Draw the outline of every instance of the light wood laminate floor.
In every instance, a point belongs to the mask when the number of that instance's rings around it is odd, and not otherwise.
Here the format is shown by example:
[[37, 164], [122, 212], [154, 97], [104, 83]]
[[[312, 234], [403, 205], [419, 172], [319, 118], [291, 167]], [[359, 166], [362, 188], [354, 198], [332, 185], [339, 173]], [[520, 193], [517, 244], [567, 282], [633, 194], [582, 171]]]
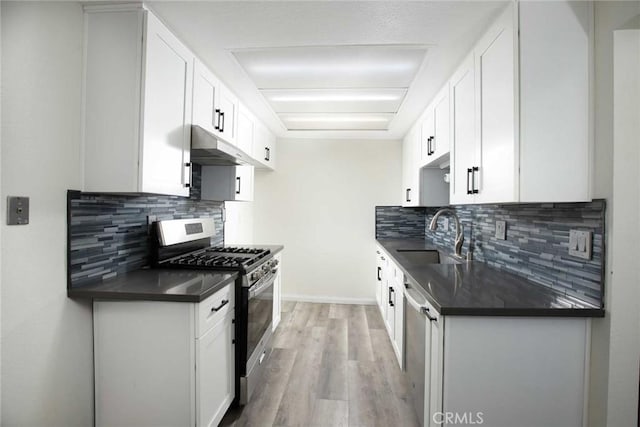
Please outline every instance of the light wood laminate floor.
[[230, 410], [220, 425], [227, 426], [417, 426], [418, 422], [411, 406], [406, 383], [399, 367], [377, 305], [320, 304], [284, 301], [282, 309], [282, 320], [274, 336], [274, 349], [266, 367], [264, 381], [258, 386], [249, 404], [243, 408]]

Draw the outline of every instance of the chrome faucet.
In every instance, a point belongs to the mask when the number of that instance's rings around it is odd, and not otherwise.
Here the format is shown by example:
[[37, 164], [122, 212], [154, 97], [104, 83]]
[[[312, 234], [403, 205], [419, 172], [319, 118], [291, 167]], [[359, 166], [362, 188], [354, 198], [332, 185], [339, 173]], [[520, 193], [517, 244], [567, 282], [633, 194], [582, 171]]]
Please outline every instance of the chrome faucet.
[[438, 210], [431, 221], [429, 227], [430, 231], [435, 231], [437, 228], [437, 221], [440, 216], [444, 213], [448, 213], [454, 218], [456, 227], [456, 232], [455, 243], [454, 247], [455, 251], [454, 255], [459, 258], [463, 259], [461, 252], [462, 246], [464, 241], [463, 228], [456, 213], [453, 209], [447, 208], [443, 208]]

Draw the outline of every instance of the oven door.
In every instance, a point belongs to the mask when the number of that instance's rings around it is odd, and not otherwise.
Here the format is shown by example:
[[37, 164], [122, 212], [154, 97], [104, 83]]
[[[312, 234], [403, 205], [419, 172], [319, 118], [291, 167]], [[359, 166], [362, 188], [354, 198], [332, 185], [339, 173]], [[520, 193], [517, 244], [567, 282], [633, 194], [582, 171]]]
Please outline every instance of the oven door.
[[264, 277], [250, 288], [242, 288], [242, 303], [243, 307], [241, 332], [241, 349], [239, 357], [240, 387], [239, 403], [243, 405], [248, 402], [253, 392], [261, 381], [263, 376], [263, 368], [271, 352], [273, 304], [273, 289], [276, 274], [275, 270], [268, 275]]
[[247, 357], [246, 361], [248, 365], [266, 332], [272, 330], [273, 304], [273, 290], [275, 274], [270, 274], [266, 279], [248, 289], [247, 331]]

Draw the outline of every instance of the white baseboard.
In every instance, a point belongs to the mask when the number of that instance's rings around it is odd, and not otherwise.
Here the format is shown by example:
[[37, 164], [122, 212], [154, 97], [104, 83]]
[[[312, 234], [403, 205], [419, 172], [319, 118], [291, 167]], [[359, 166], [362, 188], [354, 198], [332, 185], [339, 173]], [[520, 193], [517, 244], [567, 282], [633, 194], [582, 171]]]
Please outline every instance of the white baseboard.
[[296, 294], [281, 294], [282, 300], [289, 301], [303, 302], [322, 303], [347, 304], [366, 305], [372, 305], [376, 304], [376, 300], [367, 298], [349, 298], [326, 296], [315, 296]]

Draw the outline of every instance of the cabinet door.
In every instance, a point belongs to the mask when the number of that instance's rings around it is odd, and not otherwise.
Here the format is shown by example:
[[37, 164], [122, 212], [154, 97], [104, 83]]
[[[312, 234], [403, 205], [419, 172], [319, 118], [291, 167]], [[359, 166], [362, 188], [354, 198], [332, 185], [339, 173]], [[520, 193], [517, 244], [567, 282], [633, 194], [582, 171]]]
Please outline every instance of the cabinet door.
[[198, 418], [198, 426], [217, 426], [232, 402], [235, 394], [235, 354], [233, 316], [232, 311], [228, 315], [203, 336], [197, 340], [196, 381], [196, 402]]
[[252, 152], [252, 157], [260, 163], [257, 167], [273, 170], [275, 168], [276, 148], [276, 138], [265, 125], [258, 120], [255, 120], [254, 127], [255, 131], [254, 136], [254, 142]]
[[253, 201], [253, 190], [254, 168], [253, 166], [235, 166], [236, 174], [236, 178], [235, 201]]
[[392, 277], [388, 277], [387, 280], [386, 310], [386, 324], [388, 333], [392, 342], [395, 340], [395, 303], [394, 303], [396, 288], [395, 282]]
[[219, 133], [222, 138], [229, 143], [236, 144], [236, 122], [238, 110], [238, 99], [227, 87], [220, 83], [220, 89], [218, 92], [219, 97], [216, 103], [217, 107], [220, 111], [220, 120]]
[[236, 140], [238, 148], [248, 154], [252, 155], [254, 141], [255, 129], [253, 115], [242, 105], [240, 105], [237, 118], [237, 136]]
[[477, 167], [475, 187], [478, 191], [476, 202], [484, 203], [511, 202], [517, 201], [518, 163], [518, 155], [515, 125], [516, 119], [514, 41], [513, 18], [513, 8], [511, 4], [507, 9], [479, 42], [474, 51], [475, 60], [476, 98], [476, 133], [480, 147], [480, 157], [473, 166]]
[[201, 200], [227, 201], [253, 201], [253, 181], [254, 173], [253, 166], [202, 166], [201, 193]]
[[404, 276], [400, 270], [398, 269], [395, 282], [394, 303], [395, 312], [394, 313], [395, 317], [394, 326], [394, 346], [401, 371], [404, 369], [404, 291], [403, 293], [404, 285]]
[[420, 156], [420, 144], [421, 130], [420, 126], [415, 126], [405, 137], [403, 141], [403, 196], [403, 201], [402, 206], [420, 206], [420, 171], [418, 163]]
[[434, 125], [433, 138], [431, 142], [432, 159], [440, 161], [449, 153], [450, 139], [450, 114], [449, 91], [448, 83], [436, 97], [433, 105]]
[[450, 99], [451, 119], [453, 123], [453, 129], [451, 153], [451, 166], [450, 201], [453, 204], [473, 203], [475, 195], [468, 193], [471, 191], [473, 168], [476, 162], [475, 113], [475, 86], [473, 60], [473, 56], [469, 56], [455, 74], [450, 82]]
[[140, 191], [144, 192], [185, 196], [189, 196], [190, 174], [190, 133], [192, 100], [193, 54], [151, 14], [147, 12], [143, 121], [143, 133], [141, 146], [140, 183]]
[[218, 79], [197, 59], [194, 62], [193, 97], [193, 105], [192, 118], [193, 124], [198, 125], [213, 134], [217, 133], [219, 117], [215, 110], [215, 105], [219, 83]]
[[384, 291], [382, 287], [383, 281], [383, 276], [382, 278], [383, 270], [383, 263], [382, 258], [383, 256], [381, 251], [378, 247], [376, 250], [376, 269], [375, 284], [376, 300], [382, 312], [384, 296]]
[[429, 106], [424, 120], [421, 127], [420, 148], [420, 158], [421, 160], [420, 165], [427, 165], [433, 158], [434, 152], [432, 148], [433, 146], [432, 142], [435, 136], [434, 115], [432, 106]]
[[267, 129], [266, 130], [266, 140], [264, 158], [265, 162], [270, 169], [275, 169], [277, 152], [276, 149], [276, 136]]

